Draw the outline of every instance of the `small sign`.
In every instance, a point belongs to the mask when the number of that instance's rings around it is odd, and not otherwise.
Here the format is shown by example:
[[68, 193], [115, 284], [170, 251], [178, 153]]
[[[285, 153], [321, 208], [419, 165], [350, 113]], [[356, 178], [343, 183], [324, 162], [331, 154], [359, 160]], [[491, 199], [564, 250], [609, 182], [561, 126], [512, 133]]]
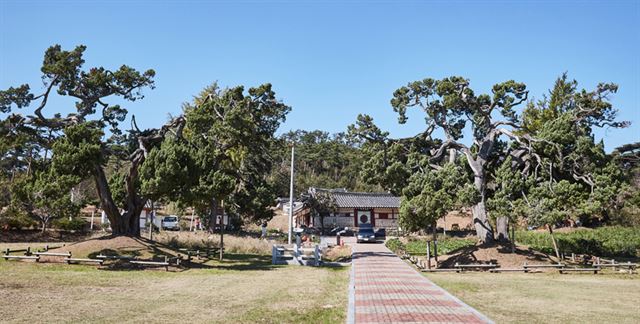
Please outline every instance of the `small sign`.
[[216, 225], [220, 225], [222, 219], [224, 221], [224, 225], [228, 225], [229, 223], [229, 219], [228, 215], [217, 215], [216, 220]]

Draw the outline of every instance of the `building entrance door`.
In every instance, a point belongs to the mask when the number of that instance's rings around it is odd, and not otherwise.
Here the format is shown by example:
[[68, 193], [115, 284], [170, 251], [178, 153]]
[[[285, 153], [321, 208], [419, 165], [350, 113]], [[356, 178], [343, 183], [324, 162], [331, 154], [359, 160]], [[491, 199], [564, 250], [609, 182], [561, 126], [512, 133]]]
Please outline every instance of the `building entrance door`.
[[357, 211], [357, 222], [358, 226], [364, 224], [368, 224], [373, 226], [372, 221], [371, 211]]

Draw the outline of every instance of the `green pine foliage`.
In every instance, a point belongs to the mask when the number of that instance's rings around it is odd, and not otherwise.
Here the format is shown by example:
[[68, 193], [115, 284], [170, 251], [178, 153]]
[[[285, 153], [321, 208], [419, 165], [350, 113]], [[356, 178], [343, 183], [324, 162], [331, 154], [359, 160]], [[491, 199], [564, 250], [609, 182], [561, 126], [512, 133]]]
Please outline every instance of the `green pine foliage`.
[[295, 158], [294, 167], [296, 173], [294, 187], [296, 195], [304, 193], [311, 187], [331, 189], [336, 188], [342, 188], [352, 191], [384, 191], [381, 187], [368, 181], [364, 164], [367, 159], [366, 152], [351, 139], [343, 133], [330, 134], [319, 130], [310, 131], [296, 130], [282, 134], [278, 139], [274, 154], [275, 158], [274, 168], [269, 176], [270, 180], [274, 185], [278, 196], [288, 198], [289, 194], [291, 143], [295, 145]]

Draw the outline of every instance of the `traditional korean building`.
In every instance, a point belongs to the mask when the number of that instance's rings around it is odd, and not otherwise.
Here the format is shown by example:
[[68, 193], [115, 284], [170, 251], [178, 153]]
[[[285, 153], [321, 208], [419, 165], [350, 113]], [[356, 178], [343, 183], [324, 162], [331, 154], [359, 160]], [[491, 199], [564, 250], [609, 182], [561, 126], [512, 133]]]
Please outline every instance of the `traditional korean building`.
[[[343, 189], [324, 189], [311, 187], [307, 193], [312, 196], [320, 192], [327, 192], [331, 196], [337, 207], [337, 212], [324, 215], [324, 228], [343, 227], [358, 227], [363, 224], [369, 224], [374, 227], [394, 230], [398, 228], [398, 218], [400, 203], [400, 198], [388, 193], [350, 192]], [[319, 216], [313, 217], [309, 208], [301, 208], [294, 216], [297, 226], [306, 225], [304, 226], [320, 228], [321, 224]]]

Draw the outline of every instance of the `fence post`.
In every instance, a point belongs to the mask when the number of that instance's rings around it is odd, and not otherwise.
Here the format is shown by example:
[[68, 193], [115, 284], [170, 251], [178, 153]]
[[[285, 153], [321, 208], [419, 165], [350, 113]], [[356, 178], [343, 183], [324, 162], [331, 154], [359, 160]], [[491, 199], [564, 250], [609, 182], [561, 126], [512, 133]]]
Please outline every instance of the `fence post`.
[[316, 243], [315, 248], [314, 254], [315, 256], [315, 260], [316, 266], [320, 266], [321, 263], [319, 247]]
[[430, 258], [431, 258], [430, 247], [430, 241], [427, 241], [426, 254], [427, 269], [431, 269]]
[[275, 244], [273, 245], [272, 246], [272, 264], [275, 265], [276, 263], [277, 258], [276, 253], [277, 255], [277, 249]]

